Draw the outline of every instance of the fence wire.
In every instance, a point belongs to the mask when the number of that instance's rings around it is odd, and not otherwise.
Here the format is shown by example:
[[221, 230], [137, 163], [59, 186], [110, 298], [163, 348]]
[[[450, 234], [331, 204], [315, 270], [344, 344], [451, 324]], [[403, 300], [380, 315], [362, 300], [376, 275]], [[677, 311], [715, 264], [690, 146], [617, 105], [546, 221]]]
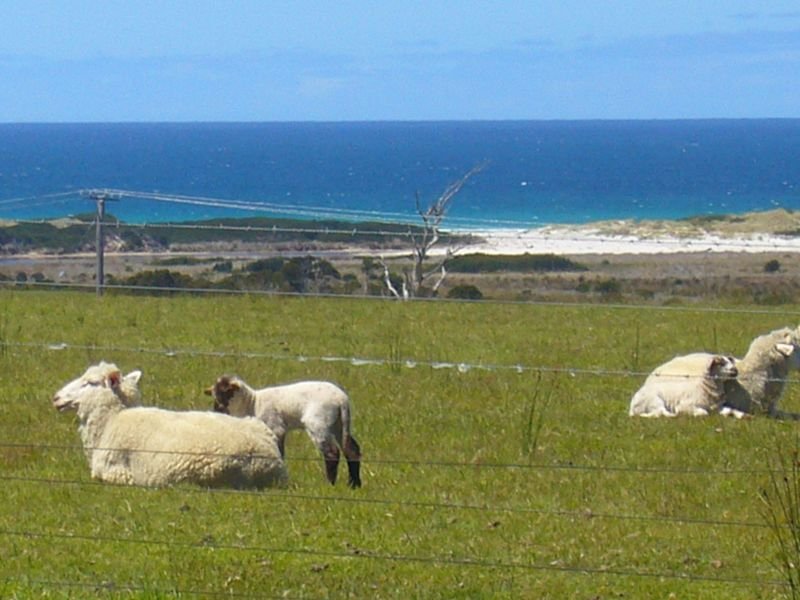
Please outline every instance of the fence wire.
[[[787, 582], [743, 577], [717, 577], [676, 572], [495, 560], [467, 556], [405, 555], [360, 548], [342, 552], [280, 546], [184, 542], [173, 540], [0, 528], [0, 536], [62, 543], [93, 542], [189, 549], [230, 550], [328, 558], [338, 560], [363, 560], [534, 572], [558, 572], [588, 576], [603, 575], [719, 583], [739, 586], [785, 588]], [[44, 342], [18, 342], [1, 339], [0, 348], [22, 351], [36, 350], [45, 351], [72, 350], [197, 357], [234, 357], [282, 360], [332, 362], [356, 366], [386, 366], [412, 368], [450, 369], [463, 374], [474, 370], [549, 373], [597, 377], [643, 377], [646, 372], [537, 365], [515, 365], [428, 361], [405, 357], [402, 361], [350, 356], [288, 356], [271, 353], [226, 352], [201, 350], [81, 345], [62, 341]], [[268, 496], [285, 501], [326, 502], [379, 506], [398, 506], [418, 510], [449, 510], [539, 515], [545, 517], [651, 522], [688, 526], [764, 529], [767, 524], [748, 521], [638, 515], [451, 502], [434, 502], [276, 492]], [[365, 464], [456, 469], [566, 470], [575, 472], [705, 476], [766, 475], [769, 470], [747, 469], [687, 469], [664, 467], [560, 464], [482, 463], [435, 460], [382, 459], [378, 457], [365, 460]], [[124, 197], [242, 210], [280, 212], [312, 219], [368, 217], [377, 222], [397, 223], [400, 214], [329, 210], [273, 204], [269, 205], [209, 198], [109, 190]], [[408, 231], [393, 231], [372, 227], [254, 227], [250, 226], [142, 223], [124, 227], [313, 235], [398, 238], [413, 235]], [[170, 589], [158, 590], [135, 583], [63, 581], [7, 577], [6, 583], [111, 593], [144, 591], [213, 597], [273, 598], [278, 596]], [[785, 318], [800, 315], [773, 309], [754, 309], [616, 304], [602, 304], [604, 309], [776, 315]], [[138, 292], [288, 296], [309, 296], [304, 294], [278, 292], [105, 285], [107, 291]], [[689, 240], [647, 239], [647, 243], [671, 249], [732, 249], [734, 244], [723, 239]], [[40, 485], [109, 486], [95, 481], [26, 477], [3, 474], [0, 481]], [[628, 243], [634, 253], [641, 239], [616, 236], [608, 238], [576, 234], [557, 238], [577, 244]], [[800, 251], [800, 242], [788, 238], [779, 242], [754, 239], [743, 244], [752, 251]], [[531, 233], [524, 223], [491, 221], [471, 222], [479, 227], [496, 228], [500, 223], [520, 230], [491, 233], [495, 238], [518, 239]], [[95, 285], [46, 282], [27, 282], [23, 285], [35, 289], [95, 290]], [[0, 443], [0, 448], [12, 449], [84, 451], [80, 446]], [[32, 201], [58, 203], [73, 192], [0, 201], [0, 207]], [[598, 304], [525, 301], [500, 303], [598, 309]], [[386, 300], [381, 297], [321, 294], [325, 297]], [[214, 490], [210, 493], [238, 494], [259, 493], [234, 490]], [[541, 231], [534, 241], [546, 245], [547, 233]], [[466, 230], [451, 233], [479, 236], [481, 232]], [[0, 282], [3, 287], [14, 289], [19, 282]], [[186, 490], [190, 493], [209, 494], [209, 490]], [[298, 457], [294, 461], [320, 459]]]
[[763, 587], [785, 587], [787, 583], [777, 580], [768, 580], [740, 577], [730, 577], [699, 575], [686, 573], [649, 571], [604, 567], [576, 566], [485, 560], [473, 557], [451, 557], [432, 555], [422, 556], [394, 554], [353, 547], [348, 553], [307, 548], [290, 548], [278, 546], [257, 546], [241, 544], [222, 544], [208, 541], [196, 542], [178, 542], [174, 540], [134, 538], [115, 536], [20, 530], [0, 528], [0, 536], [50, 540], [116, 543], [190, 549], [227, 550], [331, 558], [429, 564], [490, 569], [517, 570], [533, 572], [548, 571], [589, 576], [596, 575], [683, 580], [697, 582], [708, 582]]
[[[591, 510], [545, 509], [520, 506], [512, 506], [492, 504], [476, 504], [452, 502], [412, 501], [381, 498], [366, 498], [352, 494], [347, 496], [317, 495], [278, 491], [265, 492], [261, 491], [235, 490], [220, 488], [207, 489], [186, 487], [181, 492], [191, 495], [246, 495], [263, 497], [266, 492], [271, 501], [299, 501], [328, 503], [332, 502], [353, 505], [408, 507], [418, 509], [532, 515], [583, 520], [612, 520], [695, 526], [708, 526], [714, 528], [727, 528], [766, 529], [770, 526], [763, 522], [710, 519], [677, 516], [669, 517], [660, 516], [604, 513]], [[37, 484], [47, 486], [51, 485], [100, 488], [109, 487], [123, 490], [133, 487], [144, 487], [109, 483], [92, 480], [40, 478], [9, 475], [0, 475], [0, 481]], [[601, 467], [591, 470], [602, 472]], [[366, 463], [373, 464], [373, 460]]]

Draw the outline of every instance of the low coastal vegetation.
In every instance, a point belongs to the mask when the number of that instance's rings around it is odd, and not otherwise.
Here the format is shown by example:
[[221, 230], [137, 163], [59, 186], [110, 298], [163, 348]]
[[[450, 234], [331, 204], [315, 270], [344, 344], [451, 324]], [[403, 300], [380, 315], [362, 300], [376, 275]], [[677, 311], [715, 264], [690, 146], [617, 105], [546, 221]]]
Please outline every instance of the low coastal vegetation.
[[[370, 298], [173, 293], [169, 297], [91, 294], [0, 286], [0, 371], [6, 399], [0, 408], [0, 457], [5, 501], [0, 509], [0, 532], [4, 549], [0, 595], [10, 598], [88, 596], [165, 598], [213, 595], [284, 597], [467, 598], [622, 597], [772, 599], [789, 592], [764, 501], [775, 497], [772, 471], [779, 456], [792, 465], [797, 426], [767, 419], [737, 420], [719, 417], [653, 420], [628, 418], [628, 402], [648, 371], [673, 355], [701, 349], [742, 355], [753, 336], [800, 320], [798, 304], [771, 309], [708, 302], [678, 308], [608, 304], [528, 304], [376, 301]], [[155, 490], [92, 482], [72, 414], [57, 414], [50, 402], [55, 390], [101, 359], [113, 361], [126, 372], [141, 368], [143, 403], [176, 410], [212, 408], [203, 391], [222, 373], [235, 373], [256, 385], [321, 378], [341, 384], [353, 402], [354, 432], [363, 448], [362, 488], [355, 491], [327, 484], [317, 452], [300, 431], [287, 438], [289, 487], [261, 492], [204, 490], [182, 485]], [[800, 386], [792, 379], [781, 404], [788, 410], [800, 410]]]
[[[357, 240], [359, 244], [379, 244], [386, 248], [397, 246], [410, 233], [421, 233], [421, 227], [405, 224], [361, 222], [356, 223], [327, 220], [308, 221], [259, 217], [245, 218], [222, 218], [177, 224], [131, 224], [120, 221], [111, 214], [105, 217], [106, 244], [109, 249], [126, 252], [175, 250], [181, 248], [219, 243], [244, 244], [267, 244], [288, 243], [300, 245], [316, 242], [332, 244], [353, 244]], [[94, 227], [94, 215], [88, 214], [53, 221], [31, 222], [8, 222], [0, 226], [0, 250], [4, 254], [16, 254], [35, 251], [59, 254], [94, 251], [95, 236]], [[444, 233], [441, 240], [443, 244], [467, 240], [469, 235], [452, 235]]]
[[[406, 225], [330, 222], [307, 222], [259, 218], [206, 220], [182, 227], [116, 224], [112, 216], [108, 225], [106, 283], [121, 292], [132, 287], [136, 293], [165, 293], [172, 289], [209, 289], [314, 294], [389, 296], [386, 278], [400, 290], [407, 263], [401, 256], [410, 251], [408, 235], [420, 235], [422, 230]], [[792, 275], [800, 268], [798, 256], [778, 253], [755, 254], [728, 252], [673, 255], [596, 255], [560, 256], [545, 252], [517, 255], [460, 254], [447, 263], [447, 277], [434, 295], [430, 286], [422, 286], [418, 296], [475, 300], [644, 303], [657, 305], [722, 300], [735, 304], [784, 305], [800, 296], [800, 280]], [[10, 224], [0, 227], [0, 280], [21, 285], [92, 285], [96, 265], [79, 258], [94, 251], [94, 228], [89, 214], [64, 221]], [[789, 211], [769, 211], [745, 216], [706, 216], [674, 222], [674, 227], [741, 227], [748, 232], [757, 224], [769, 232], [792, 223], [796, 215]], [[619, 226], [651, 233], [665, 229], [666, 223], [615, 223], [611, 233], [620, 233]], [[440, 245], [462, 247], [469, 237], [444, 235]]]
[[511, 272], [579, 272], [589, 270], [586, 266], [565, 257], [548, 254], [498, 255], [478, 254], [458, 256], [448, 263], [448, 270], [457, 273], [491, 273], [504, 271]]

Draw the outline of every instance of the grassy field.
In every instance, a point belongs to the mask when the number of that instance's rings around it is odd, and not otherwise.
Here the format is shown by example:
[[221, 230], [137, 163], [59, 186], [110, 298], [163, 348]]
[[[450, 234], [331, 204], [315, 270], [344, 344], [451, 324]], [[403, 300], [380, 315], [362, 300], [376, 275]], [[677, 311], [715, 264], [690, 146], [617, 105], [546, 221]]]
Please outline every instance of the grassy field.
[[[768, 469], [779, 452], [794, 449], [798, 424], [764, 419], [630, 419], [627, 404], [648, 370], [676, 354], [705, 348], [743, 355], [753, 336], [800, 321], [800, 306], [726, 310], [720, 306], [647, 307], [428, 302], [401, 303], [351, 298], [180, 295], [159, 298], [0, 289], [0, 374], [5, 399], [0, 405], [0, 548], [0, 598], [190, 598], [206, 596], [316, 598], [777, 598], [789, 593], [775, 564], [777, 548], [759, 494], [769, 483]], [[58, 414], [49, 403], [54, 390], [100, 359], [114, 361], [124, 370], [143, 369], [144, 403], [178, 409], [209, 409], [210, 401], [202, 392], [222, 372], [235, 373], [257, 386], [312, 377], [334, 380], [349, 391], [355, 407], [355, 433], [364, 451], [363, 488], [356, 491], [326, 483], [322, 463], [301, 431], [287, 440], [289, 487], [258, 492], [212, 491], [183, 485], [165, 490], [118, 487], [91, 481], [73, 414]], [[800, 386], [791, 382], [782, 404], [800, 411]]]

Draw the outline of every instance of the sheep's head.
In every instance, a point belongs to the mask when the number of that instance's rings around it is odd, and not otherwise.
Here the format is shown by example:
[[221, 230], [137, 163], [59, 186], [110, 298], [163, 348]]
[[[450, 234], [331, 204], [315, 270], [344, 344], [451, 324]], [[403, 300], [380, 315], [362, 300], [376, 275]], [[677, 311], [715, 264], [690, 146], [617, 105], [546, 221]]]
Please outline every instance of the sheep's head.
[[204, 391], [204, 393], [213, 397], [214, 401], [214, 411], [226, 414], [230, 414], [229, 407], [230, 402], [234, 395], [241, 388], [236, 379], [225, 375], [218, 378], [214, 385]]
[[709, 362], [708, 373], [711, 378], [721, 380], [735, 379], [738, 374], [735, 358], [730, 356], [716, 355]]
[[53, 397], [52, 401], [55, 408], [60, 411], [64, 411], [79, 408], [82, 395], [86, 390], [95, 389], [99, 387], [110, 389], [119, 397], [121, 402], [126, 405], [138, 403], [140, 397], [138, 383], [142, 373], [137, 370], [123, 376], [119, 368], [112, 363], [101, 362], [88, 368], [84, 374], [63, 386]]
[[776, 353], [785, 359], [789, 369], [800, 369], [800, 328], [796, 329], [785, 328], [772, 333], [778, 338], [773, 348]]

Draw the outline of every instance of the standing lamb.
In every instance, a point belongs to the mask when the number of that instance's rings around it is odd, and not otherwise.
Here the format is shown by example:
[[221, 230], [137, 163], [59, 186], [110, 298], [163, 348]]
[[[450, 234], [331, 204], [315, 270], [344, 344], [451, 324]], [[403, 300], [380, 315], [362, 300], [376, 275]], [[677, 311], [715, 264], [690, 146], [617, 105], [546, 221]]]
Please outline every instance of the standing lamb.
[[307, 381], [255, 390], [239, 377], [223, 376], [204, 392], [214, 398], [214, 410], [239, 417], [254, 416], [264, 421], [277, 436], [280, 453], [284, 456], [285, 437], [289, 430], [304, 429], [323, 456], [327, 478], [332, 485], [336, 482], [341, 449], [347, 460], [349, 474], [348, 485], [353, 489], [361, 486], [360, 472], [361, 450], [356, 440], [351, 434], [351, 409], [348, 395], [340, 388], [332, 383], [324, 381]]
[[674, 417], [680, 414], [688, 414], [692, 416], [704, 416], [720, 410], [723, 400], [726, 381], [735, 379], [737, 372], [734, 358], [720, 355], [708, 355], [704, 362], [705, 366], [702, 377], [687, 377], [683, 375], [668, 375], [652, 373], [632, 398], [629, 410], [629, 416], [656, 417]]
[[92, 477], [111, 483], [152, 486], [192, 483], [208, 487], [261, 487], [283, 483], [287, 478], [285, 465], [278, 449], [276, 437], [264, 423], [256, 419], [239, 419], [211, 412], [189, 411], [179, 412], [150, 407], [127, 408], [121, 398], [124, 386], [137, 383], [141, 373], [137, 371], [124, 376], [114, 364], [102, 363], [88, 369], [82, 376], [64, 386], [53, 398], [54, 407], [60, 411], [77, 409], [81, 439], [89, 460]]
[[[744, 357], [736, 360], [738, 375], [735, 380], [726, 384], [721, 413], [740, 416], [744, 413], [749, 414], [764, 414], [777, 419], [800, 419], [800, 414], [781, 411], [777, 406], [784, 391], [790, 371], [800, 368], [800, 328], [784, 327], [756, 337], [751, 343]], [[706, 353], [696, 353], [675, 358], [656, 369], [653, 374], [674, 376], [697, 377], [702, 372], [703, 362], [713, 355]]]

